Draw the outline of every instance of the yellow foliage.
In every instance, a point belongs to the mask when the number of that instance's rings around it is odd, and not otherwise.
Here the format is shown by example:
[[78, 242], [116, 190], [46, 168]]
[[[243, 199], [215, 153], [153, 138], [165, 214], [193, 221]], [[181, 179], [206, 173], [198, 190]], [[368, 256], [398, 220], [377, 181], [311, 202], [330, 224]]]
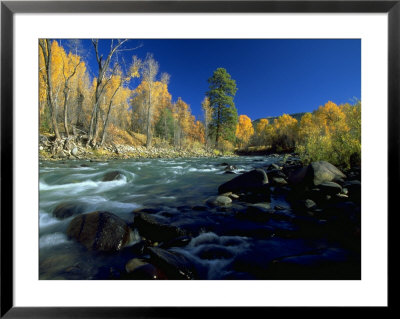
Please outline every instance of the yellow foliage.
[[313, 161], [324, 160], [328, 161], [333, 164], [344, 167], [348, 167], [352, 164], [358, 165], [361, 163], [351, 163], [352, 158], [361, 158], [361, 102], [353, 106], [348, 104], [338, 106], [332, 102], [328, 102], [312, 114], [308, 113], [303, 116], [300, 122], [299, 133], [299, 140], [296, 149], [305, 163]]
[[254, 129], [251, 120], [248, 116], [244, 115], [240, 115], [238, 121], [238, 123], [236, 129], [236, 136], [239, 141], [240, 146], [242, 146], [247, 145], [250, 139], [254, 133]]

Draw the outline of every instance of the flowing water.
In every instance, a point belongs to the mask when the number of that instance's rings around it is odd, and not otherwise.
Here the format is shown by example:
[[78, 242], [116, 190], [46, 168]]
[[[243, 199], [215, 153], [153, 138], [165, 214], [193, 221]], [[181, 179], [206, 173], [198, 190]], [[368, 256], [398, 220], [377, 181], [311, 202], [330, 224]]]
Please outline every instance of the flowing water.
[[[218, 186], [234, 177], [232, 174], [225, 174], [223, 161], [236, 166], [235, 173], [248, 171], [256, 167], [264, 167], [281, 159], [279, 157], [258, 157], [207, 158], [191, 159], [137, 159], [102, 162], [74, 161], [64, 162], [40, 162], [39, 247], [39, 279], [101, 279], [118, 278], [123, 271], [126, 261], [133, 257], [131, 251], [126, 249], [114, 254], [101, 254], [86, 250], [83, 246], [66, 237], [66, 230], [73, 217], [61, 220], [52, 216], [53, 209], [61, 203], [74, 203], [83, 207], [83, 213], [95, 211], [107, 211], [117, 215], [129, 223], [133, 221], [132, 211], [142, 208], [149, 207], [157, 209], [158, 218], [170, 224], [192, 230], [196, 233], [187, 246], [169, 248], [184, 255], [196, 266], [199, 279], [257, 279], [257, 270], [262, 271], [264, 265], [277, 257], [295, 255], [308, 250], [321, 248], [321, 242], [275, 237], [274, 229], [290, 231], [293, 226], [284, 220], [274, 220], [262, 225], [230, 217], [228, 212], [212, 210], [191, 210], [196, 206], [204, 206], [208, 197], [217, 195]], [[122, 173], [118, 179], [110, 181], [102, 181], [104, 175], [115, 171]], [[130, 247], [141, 240], [137, 230], [132, 229]], [[272, 196], [271, 205], [288, 205], [278, 196]], [[257, 234], [267, 230], [271, 232], [270, 236], [260, 238]]]

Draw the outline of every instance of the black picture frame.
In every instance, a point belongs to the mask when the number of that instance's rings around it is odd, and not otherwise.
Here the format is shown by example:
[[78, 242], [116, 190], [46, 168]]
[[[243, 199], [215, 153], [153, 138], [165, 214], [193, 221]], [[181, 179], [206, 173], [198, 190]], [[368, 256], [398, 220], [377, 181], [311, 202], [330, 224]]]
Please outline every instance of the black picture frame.
[[[14, 13], [119, 13], [133, 12], [144, 13], [153, 12], [162, 13], [239, 12], [254, 13], [259, 12], [282, 13], [296, 12], [329, 13], [388, 13], [388, 67], [388, 173], [388, 224], [393, 226], [392, 217], [396, 208], [396, 185], [399, 181], [399, 155], [400, 131], [399, 120], [400, 84], [400, 0], [390, 1], [372, 1], [368, 0], [348, 1], [282, 1], [273, 1], [1, 1], [1, 8], [1, 282], [1, 317], [10, 318], [171, 318], [181, 317], [188, 318], [209, 315], [217, 316], [236, 315], [249, 317], [260, 316], [277, 314], [282, 316], [282, 311], [295, 311], [298, 316], [311, 309], [307, 307], [292, 307], [284, 309], [275, 307], [223, 308], [160, 307], [153, 308], [133, 307], [88, 307], [84, 308], [72, 307], [59, 308], [41, 307], [30, 308], [14, 307], [13, 300], [13, 133], [13, 23]], [[392, 309], [391, 295], [389, 294], [388, 306], [377, 309], [387, 311]], [[324, 314], [328, 311], [325, 307], [313, 308], [313, 312]], [[337, 307], [329, 309], [329, 314], [335, 315], [344, 308]], [[388, 229], [388, 246], [390, 250], [390, 229]], [[358, 310], [371, 312], [370, 308], [357, 308]]]

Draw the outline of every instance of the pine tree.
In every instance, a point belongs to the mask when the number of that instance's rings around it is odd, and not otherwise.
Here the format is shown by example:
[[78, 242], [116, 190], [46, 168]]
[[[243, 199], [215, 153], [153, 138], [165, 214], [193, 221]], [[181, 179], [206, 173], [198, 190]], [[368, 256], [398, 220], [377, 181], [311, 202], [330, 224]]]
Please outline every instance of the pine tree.
[[221, 140], [227, 140], [231, 142], [235, 141], [236, 128], [238, 121], [238, 114], [233, 100], [237, 90], [236, 84], [235, 80], [231, 78], [230, 74], [223, 68], [218, 68], [208, 80], [209, 86], [209, 91], [205, 94], [209, 98], [210, 104], [213, 110], [212, 119], [209, 125], [210, 132], [213, 137], [215, 137], [216, 148]]

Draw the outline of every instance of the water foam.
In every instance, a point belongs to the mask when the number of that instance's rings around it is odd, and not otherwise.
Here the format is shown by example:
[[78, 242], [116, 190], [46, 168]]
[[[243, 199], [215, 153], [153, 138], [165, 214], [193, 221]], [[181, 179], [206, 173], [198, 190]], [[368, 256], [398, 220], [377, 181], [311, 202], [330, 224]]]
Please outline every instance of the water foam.
[[60, 245], [65, 243], [68, 242], [67, 236], [62, 233], [51, 233], [53, 234], [49, 234], [41, 236], [39, 240], [39, 247], [42, 248], [47, 247]]

